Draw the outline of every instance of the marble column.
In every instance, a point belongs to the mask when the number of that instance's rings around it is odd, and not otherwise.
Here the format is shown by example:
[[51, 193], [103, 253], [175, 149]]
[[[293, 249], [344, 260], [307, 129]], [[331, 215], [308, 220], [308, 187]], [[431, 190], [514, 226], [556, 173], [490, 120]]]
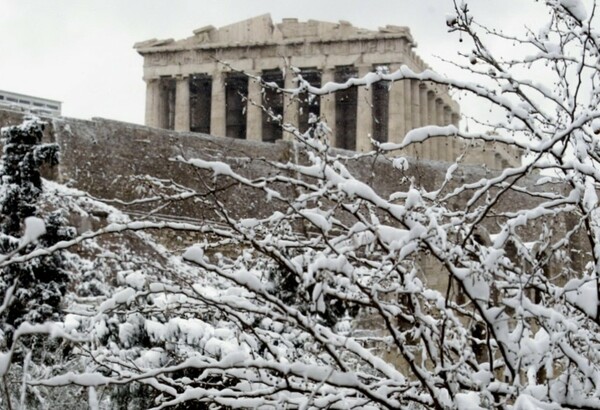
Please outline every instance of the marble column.
[[189, 78], [187, 77], [178, 77], [176, 80], [175, 103], [175, 108], [174, 129], [177, 131], [190, 131], [190, 101], [189, 82]]
[[445, 107], [444, 105], [444, 125], [451, 125], [452, 123], [452, 111], [450, 107], [446, 105]]
[[[421, 126], [425, 126], [429, 125], [428, 107], [428, 92], [427, 85], [421, 82], [419, 85], [420, 118]], [[421, 154], [423, 158], [427, 159], [431, 159], [432, 154], [432, 150], [433, 140], [429, 140], [422, 144], [422, 150]]]
[[[326, 123], [331, 132], [329, 136], [331, 145], [334, 145], [335, 141], [335, 125], [336, 121], [335, 98], [335, 94], [329, 94], [320, 96], [320, 113], [321, 121]], [[334, 82], [334, 69], [328, 68], [323, 68], [321, 75], [321, 86], [323, 86], [329, 82]]]
[[[404, 109], [405, 129], [405, 133], [407, 133], [415, 127], [413, 120], [412, 90], [411, 80], [403, 80], [402, 82], [404, 86]], [[415, 155], [414, 145], [404, 150], [405, 154], [414, 157]], [[401, 138], [404, 139], [405, 135]]]
[[159, 127], [160, 111], [159, 113], [160, 101], [160, 83], [158, 79], [148, 79], [146, 82], [146, 95], [145, 118], [145, 125], [152, 127]]
[[435, 91], [430, 90], [427, 95], [428, 107], [428, 121], [429, 125], [437, 125], [437, 114], [436, 108], [437, 110], [436, 103], [436, 95]]
[[[428, 123], [431, 125], [437, 125], [437, 112], [436, 95], [435, 91], [430, 90], [427, 94], [428, 114]], [[440, 160], [440, 152], [444, 152], [440, 148], [440, 139], [435, 138], [431, 142], [431, 160]]]
[[452, 124], [456, 126], [458, 129], [460, 120], [460, 115], [453, 113], [452, 116]]
[[259, 82], [249, 77], [248, 82], [248, 99], [246, 111], [246, 119], [247, 123], [246, 128], [246, 139], [256, 141], [262, 141], [262, 110], [258, 105], [262, 105], [262, 88]]
[[420, 89], [420, 81], [416, 80], [410, 80], [411, 86], [411, 91], [412, 95], [411, 100], [412, 105], [413, 129], [417, 128], [422, 126], [421, 118], [421, 114]]
[[210, 134], [216, 136], [225, 136], [226, 132], [226, 107], [225, 92], [224, 73], [218, 71], [214, 71], [212, 77], [211, 108], [211, 117]]
[[436, 98], [436, 125], [441, 126], [445, 125], [444, 124], [444, 104], [442, 100], [443, 99], [438, 98], [437, 100]]
[[[372, 88], [358, 87], [357, 94], [357, 106], [356, 145], [356, 152], [364, 152], [371, 151], [373, 147], [370, 140], [372, 136], [373, 128], [372, 97]], [[358, 68], [358, 75], [360, 79], [367, 74], [372, 71], [371, 66], [362, 66]]]
[[[447, 152], [446, 160], [449, 162], [454, 162], [457, 157], [456, 148], [455, 137], [452, 136], [445, 138], [447, 143], [447, 148], [446, 152]], [[451, 107], [446, 105], [444, 108], [444, 125], [452, 125], [452, 112]]]
[[389, 141], [395, 143], [401, 143], [407, 131], [406, 125], [405, 104], [405, 81], [396, 81], [391, 86], [389, 91], [388, 136]]
[[[285, 92], [284, 97], [284, 106], [283, 123], [291, 125], [296, 128], [299, 126], [298, 113], [299, 108], [298, 104], [298, 100], [293, 98], [291, 94]], [[284, 81], [284, 88], [287, 89], [297, 88], [297, 82], [295, 81], [296, 77], [290, 72], [287, 72]], [[289, 133], [284, 131], [283, 136], [283, 140], [294, 140], [293, 135]]]
[[[421, 117], [420, 85], [420, 81], [416, 80], [410, 80], [411, 86], [411, 93], [412, 115], [412, 124], [413, 130], [422, 126]], [[419, 143], [413, 145], [412, 149], [408, 152], [412, 152], [412, 156], [420, 158], [423, 156], [423, 144]]]

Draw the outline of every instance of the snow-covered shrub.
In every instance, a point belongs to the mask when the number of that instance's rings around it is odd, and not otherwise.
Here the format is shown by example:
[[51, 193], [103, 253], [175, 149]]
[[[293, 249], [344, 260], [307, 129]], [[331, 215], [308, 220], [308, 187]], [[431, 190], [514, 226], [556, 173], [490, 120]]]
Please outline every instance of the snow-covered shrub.
[[[2, 129], [3, 152], [0, 173], [0, 247], [2, 254], [24, 254], [32, 251], [36, 246], [48, 247], [62, 240], [71, 238], [74, 234], [73, 230], [65, 227], [59, 211], [50, 214], [43, 219], [39, 218], [37, 203], [42, 190], [41, 168], [42, 164], [56, 165], [58, 161], [58, 144], [41, 144], [44, 124], [36, 120], [27, 120], [21, 125]], [[1, 270], [0, 279], [0, 291], [5, 294], [10, 289], [11, 296], [2, 315], [3, 344], [10, 346], [12, 335], [17, 327], [23, 322], [38, 323], [60, 319], [61, 303], [69, 278], [63, 266], [63, 259], [60, 251], [50, 255], [36, 258], [24, 263], [8, 265]]]

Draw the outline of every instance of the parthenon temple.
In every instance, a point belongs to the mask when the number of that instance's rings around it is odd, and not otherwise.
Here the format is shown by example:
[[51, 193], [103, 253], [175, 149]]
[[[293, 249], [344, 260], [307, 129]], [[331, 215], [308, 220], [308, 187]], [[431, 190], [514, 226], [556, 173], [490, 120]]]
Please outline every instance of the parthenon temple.
[[[210, 25], [193, 31], [193, 36], [180, 40], [150, 40], [136, 43], [134, 47], [144, 58], [144, 79], [147, 85], [145, 121], [146, 125], [179, 131], [187, 131], [259, 141], [272, 142], [287, 137], [272, 116], [298, 127], [304, 133], [318, 117], [331, 129], [330, 139], [333, 146], [361, 152], [372, 150], [371, 139], [383, 142], [401, 142], [407, 131], [421, 126], [458, 124], [460, 117], [459, 107], [445, 88], [435, 84], [410, 79], [391, 84], [379, 82], [369, 88], [357, 87], [319, 97], [307, 96], [294, 99], [273, 89], [263, 88], [259, 82], [245, 75], [250, 74], [286, 88], [298, 87], [289, 67], [296, 67], [302, 77], [312, 85], [320, 87], [328, 82], [344, 82], [351, 77], [361, 77], [374, 70], [394, 71], [404, 64], [416, 72], [429, 68], [413, 50], [415, 43], [408, 28], [388, 25], [376, 31], [358, 28], [345, 21], [335, 23], [310, 20], [304, 23], [289, 17], [276, 25], [268, 14], [216, 29]], [[457, 139], [438, 138], [410, 148], [406, 154], [424, 159], [452, 161], [465, 150], [465, 145]], [[475, 160], [494, 168], [502, 168], [520, 161], [507, 151], [492, 149], [472, 156]], [[259, 105], [267, 106], [273, 115], [268, 114]]]

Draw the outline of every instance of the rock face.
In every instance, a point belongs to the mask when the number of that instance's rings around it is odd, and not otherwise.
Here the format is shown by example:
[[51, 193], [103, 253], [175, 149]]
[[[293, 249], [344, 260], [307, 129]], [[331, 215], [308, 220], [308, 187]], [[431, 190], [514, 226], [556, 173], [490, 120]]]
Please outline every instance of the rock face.
[[[206, 184], [213, 182], [213, 175], [173, 161], [174, 157], [195, 158], [211, 161], [223, 161], [248, 178], [258, 178], [278, 172], [269, 162], [306, 162], [305, 150], [293, 141], [279, 141], [274, 144], [186, 132], [178, 132], [97, 118], [90, 121], [61, 117], [48, 119], [45, 135], [48, 141], [56, 141], [61, 147], [61, 160], [59, 166], [46, 173], [47, 177], [85, 191], [98, 198], [132, 201], [144, 197], [166, 194], [157, 184], [157, 180], [172, 181], [195, 190], [201, 195], [207, 192]], [[368, 158], [348, 160], [347, 165], [357, 178], [370, 184], [376, 191], [386, 195], [400, 189], [408, 178], [429, 189], [441, 186], [450, 163], [436, 161], [407, 159], [409, 165], [407, 170], [394, 168], [388, 158]], [[235, 185], [221, 191], [218, 199], [238, 216], [250, 215], [254, 217], [268, 215], [275, 209], [275, 202], [267, 200], [263, 193], [249, 192]], [[164, 217], [203, 219], [212, 217], [210, 207], [200, 204], [197, 197], [173, 202], [159, 211]], [[485, 167], [462, 165], [453, 173], [456, 181], [475, 181], [495, 173]], [[23, 113], [0, 109], [0, 126], [12, 125], [21, 123]], [[128, 211], [141, 212], [152, 209], [157, 203], [128, 205]], [[522, 205], [517, 194], [506, 203], [512, 210]], [[354, 153], [340, 150], [341, 155]]]
[[[417, 73], [429, 68], [413, 50], [415, 43], [408, 28], [388, 25], [376, 31], [358, 28], [345, 21], [335, 23], [311, 20], [302, 23], [296, 19], [285, 19], [275, 25], [268, 14], [220, 28], [209, 26], [195, 30], [193, 36], [180, 40], [150, 40], [138, 43], [134, 47], [144, 58], [144, 79], [147, 84], [146, 109], [146, 125], [160, 128], [208, 133], [212, 135], [270, 142], [286, 138], [274, 120], [256, 105], [261, 104], [271, 109], [273, 115], [281, 121], [297, 126], [302, 132], [311, 131], [311, 117], [323, 120], [332, 131], [332, 144], [336, 147], [364, 152], [371, 150], [371, 138], [380, 141], [400, 142], [407, 131], [421, 126], [459, 124], [459, 106], [450, 96], [446, 88], [431, 83], [408, 80], [392, 84], [376, 83], [369, 89], [361, 87], [313, 98], [301, 93], [296, 99], [261, 86], [256, 77], [285, 88], [298, 87], [291, 67], [296, 67], [303, 79], [313, 86], [322, 87], [329, 82], [342, 82], [375, 71], [390, 72], [404, 64]], [[407, 155], [415, 158], [448, 161], [453, 160], [465, 149], [457, 139], [439, 140], [435, 139], [408, 150]], [[486, 153], [483, 147], [478, 147], [470, 153], [471, 162], [497, 169], [518, 163], [520, 159], [513, 152], [495, 149], [493, 153]]]

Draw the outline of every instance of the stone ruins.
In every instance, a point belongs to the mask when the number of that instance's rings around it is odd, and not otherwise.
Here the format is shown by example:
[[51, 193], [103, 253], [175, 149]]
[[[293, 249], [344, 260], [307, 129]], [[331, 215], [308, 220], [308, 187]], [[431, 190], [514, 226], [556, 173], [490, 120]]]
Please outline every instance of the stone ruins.
[[[217, 29], [210, 25], [194, 31], [191, 37], [180, 40], [150, 40], [138, 43], [134, 47], [144, 58], [144, 79], [147, 85], [145, 123], [149, 126], [179, 131], [189, 131], [249, 140], [271, 142], [284, 138], [282, 130], [260, 107], [247, 103], [247, 99], [267, 107], [277, 116], [305, 132], [315, 118], [322, 118], [331, 130], [331, 142], [334, 147], [364, 152], [372, 149], [371, 138], [378, 141], [400, 142], [407, 131], [425, 125], [458, 125], [460, 117], [459, 108], [446, 89], [437, 85], [415, 81], [402, 81], [394, 84], [378, 83], [369, 88], [357, 87], [321, 97], [304, 96], [294, 99], [270, 89], [263, 89], [258, 81], [248, 78], [244, 73], [260, 76], [265, 80], [286, 88], [296, 87], [296, 78], [288, 67], [297, 67], [302, 77], [314, 86], [321, 86], [329, 82], [343, 82], [352, 77], [360, 77], [374, 70], [395, 70], [403, 64], [418, 72], [428, 68], [413, 50], [415, 43], [408, 28], [388, 25], [376, 31], [358, 28], [345, 21], [335, 23], [310, 20], [302, 23], [295, 19], [285, 19], [276, 25], [268, 14]], [[464, 162], [500, 169], [520, 164], [520, 157], [503, 147], [468, 147], [455, 137], [428, 141], [408, 151], [405, 155], [417, 158], [451, 162], [465, 152]]]

